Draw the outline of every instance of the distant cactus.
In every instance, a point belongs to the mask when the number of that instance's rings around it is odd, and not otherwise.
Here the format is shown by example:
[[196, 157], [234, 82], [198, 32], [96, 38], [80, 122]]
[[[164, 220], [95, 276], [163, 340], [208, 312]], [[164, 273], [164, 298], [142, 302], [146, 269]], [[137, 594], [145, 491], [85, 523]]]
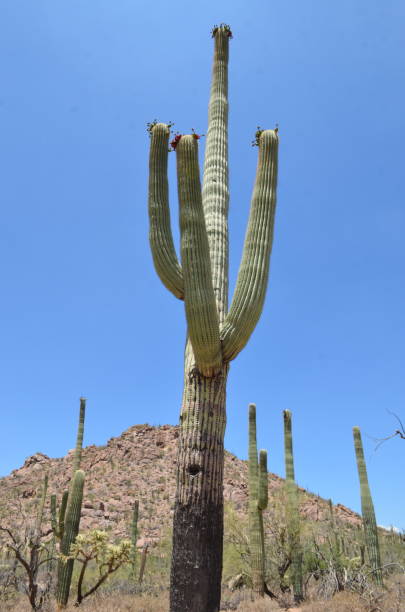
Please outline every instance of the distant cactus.
[[73, 464], [73, 478], [70, 484], [69, 491], [65, 491], [63, 495], [60, 509], [58, 523], [56, 519], [56, 496], [51, 496], [51, 517], [53, 533], [60, 540], [59, 549], [61, 557], [58, 563], [58, 573], [56, 595], [58, 610], [65, 608], [68, 602], [74, 559], [65, 559], [69, 556], [70, 547], [74, 542], [79, 530], [85, 473], [80, 469], [83, 441], [84, 425], [86, 402], [85, 398], [80, 398], [80, 407], [78, 429]]
[[86, 403], [86, 399], [82, 397], [80, 399], [80, 404], [79, 419], [77, 435], [75, 451], [73, 463], [73, 474], [80, 469], [82, 452], [83, 442], [84, 426]]
[[285, 467], [286, 473], [286, 479], [285, 483], [287, 496], [286, 511], [286, 517], [289, 551], [291, 562], [291, 576], [295, 602], [299, 603], [304, 600], [303, 593], [303, 554], [300, 539], [300, 519], [299, 514], [298, 491], [295, 481], [292, 435], [292, 416], [290, 411], [283, 410], [284, 424]]
[[359, 427], [353, 427], [353, 433], [358, 472], [360, 484], [362, 513], [365, 543], [367, 550], [371, 567], [373, 571], [373, 577], [375, 581], [379, 586], [383, 586], [383, 581], [381, 567], [380, 553], [376, 520], [375, 515], [374, 507], [369, 486], [360, 430]]
[[131, 573], [134, 580], [135, 578], [136, 566], [137, 550], [136, 546], [137, 542], [137, 535], [138, 531], [137, 528], [139, 509], [139, 502], [137, 499], [134, 504], [132, 521], [131, 524], [131, 551], [130, 555], [131, 569]]
[[82, 470], [77, 470], [73, 479], [66, 512], [64, 533], [60, 546], [60, 554], [65, 557], [59, 560], [58, 567], [58, 577], [56, 593], [56, 598], [58, 606], [58, 611], [66, 607], [68, 600], [74, 560], [67, 558], [70, 552], [70, 548], [79, 532], [81, 511], [85, 474]]
[[249, 499], [249, 537], [253, 591], [258, 595], [263, 596], [265, 592], [265, 555], [264, 538], [263, 517], [262, 512], [266, 509], [268, 502], [267, 452], [264, 450], [260, 450], [260, 461], [258, 462], [256, 431], [256, 408], [255, 404], [249, 404], [249, 434], [248, 477]]

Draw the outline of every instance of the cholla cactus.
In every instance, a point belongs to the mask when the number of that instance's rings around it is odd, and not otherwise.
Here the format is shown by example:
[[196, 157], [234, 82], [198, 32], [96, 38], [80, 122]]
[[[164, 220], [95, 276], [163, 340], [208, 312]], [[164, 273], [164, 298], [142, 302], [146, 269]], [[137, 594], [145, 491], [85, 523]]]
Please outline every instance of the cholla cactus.
[[263, 510], [267, 509], [268, 499], [267, 453], [267, 451], [261, 450], [259, 455], [260, 459], [258, 460], [256, 434], [256, 406], [250, 403], [249, 408], [249, 457], [248, 476], [249, 498], [249, 540], [253, 591], [258, 595], [263, 596], [265, 592], [265, 553], [263, 519]]
[[292, 416], [290, 411], [283, 410], [284, 424], [285, 467], [286, 471], [286, 479], [285, 483], [287, 495], [286, 517], [289, 551], [291, 562], [291, 578], [293, 589], [295, 602], [298, 603], [303, 600], [303, 579], [302, 568], [303, 554], [300, 539], [300, 523], [298, 497], [298, 490], [295, 481], [292, 436]]
[[149, 193], [150, 242], [155, 268], [164, 285], [178, 298], [184, 301], [188, 332], [185, 354], [185, 367], [183, 401], [181, 411], [176, 496], [173, 529], [173, 549], [171, 579], [171, 612], [216, 612], [220, 604], [223, 530], [223, 479], [226, 383], [230, 361], [235, 358], [247, 343], [261, 315], [267, 286], [276, 202], [278, 135], [275, 130], [263, 130], [258, 138], [259, 160], [243, 254], [231, 307], [228, 312], [228, 209], [229, 201], [228, 168], [228, 63], [230, 27], [222, 24], [212, 30], [215, 46], [202, 188], [200, 182], [198, 158], [198, 138], [193, 134], [176, 136], [175, 150], [177, 161], [178, 191], [180, 208], [181, 262], [178, 261], [171, 232], [168, 199], [167, 161], [170, 130], [166, 124], [155, 123], [151, 130]]
[[373, 578], [378, 585], [383, 586], [383, 581], [381, 567], [380, 553], [377, 527], [373, 503], [369, 486], [367, 473], [360, 431], [359, 427], [353, 427], [353, 433], [355, 450], [361, 493], [361, 504], [365, 542], [371, 567], [373, 571]]
[[[130, 561], [131, 547], [131, 542], [128, 540], [122, 540], [116, 544], [109, 543], [109, 536], [106, 532], [99, 530], [93, 530], [86, 533], [77, 535], [75, 542], [70, 546], [69, 557], [72, 561], [75, 560], [81, 564], [81, 569], [79, 573], [75, 606], [79, 606], [83, 600], [94, 593], [108, 578], [112, 574], [118, 570], [121, 566]], [[83, 590], [85, 574], [89, 563], [94, 562], [98, 570], [98, 574], [92, 586], [88, 586], [88, 581], [86, 581], [87, 591]]]

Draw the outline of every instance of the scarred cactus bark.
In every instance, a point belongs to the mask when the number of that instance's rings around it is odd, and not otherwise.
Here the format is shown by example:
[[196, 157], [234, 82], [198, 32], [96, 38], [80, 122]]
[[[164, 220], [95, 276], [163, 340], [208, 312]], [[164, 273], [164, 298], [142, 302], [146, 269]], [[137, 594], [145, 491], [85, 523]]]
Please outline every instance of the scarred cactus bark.
[[365, 542], [370, 564], [373, 571], [372, 575], [376, 583], [382, 587], [383, 583], [377, 526], [373, 502], [369, 485], [360, 430], [359, 427], [354, 427], [353, 432], [355, 451], [360, 484], [361, 498], [361, 503], [363, 523]]
[[171, 612], [217, 612], [220, 604], [223, 527], [223, 478], [226, 384], [230, 360], [234, 359], [246, 344], [261, 314], [268, 279], [276, 200], [278, 136], [275, 130], [262, 131], [259, 138], [259, 160], [243, 254], [232, 304], [228, 312], [228, 208], [229, 202], [228, 167], [228, 60], [230, 29], [223, 24], [213, 30], [215, 45], [202, 189], [200, 183], [198, 157], [198, 139], [195, 134], [176, 137], [176, 147], [181, 239], [181, 262], [178, 261], [171, 234], [168, 198], [167, 163], [170, 129], [163, 123], [150, 124], [151, 145], [150, 150], [149, 200], [150, 242], [155, 268], [164, 285], [178, 298], [184, 300], [188, 331], [185, 353], [185, 372], [177, 468], [177, 484], [173, 531], [173, 550], [171, 576]]
[[258, 595], [264, 596], [265, 590], [265, 550], [264, 541], [263, 510], [267, 509], [268, 499], [267, 453], [264, 449], [260, 451], [260, 459], [258, 463], [256, 428], [256, 406], [250, 403], [249, 408], [249, 455], [248, 476], [249, 498], [249, 537], [253, 591]]

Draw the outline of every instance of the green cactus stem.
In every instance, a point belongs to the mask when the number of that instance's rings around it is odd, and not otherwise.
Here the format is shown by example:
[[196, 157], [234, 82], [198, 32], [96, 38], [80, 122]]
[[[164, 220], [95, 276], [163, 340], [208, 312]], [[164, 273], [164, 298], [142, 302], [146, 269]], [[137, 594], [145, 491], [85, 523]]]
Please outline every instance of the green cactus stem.
[[268, 280], [275, 211], [277, 178], [278, 135], [276, 130], [263, 130], [258, 137], [259, 152], [258, 165], [243, 253], [234, 296], [228, 313], [228, 219], [229, 197], [228, 164], [228, 67], [230, 27], [222, 24], [213, 28], [214, 54], [203, 177], [201, 189], [198, 161], [198, 134], [176, 135], [173, 142], [177, 163], [177, 177], [180, 212], [181, 262], [177, 259], [170, 226], [167, 175], [169, 126], [158, 122], [150, 123], [149, 194], [150, 243], [155, 268], [164, 285], [178, 298], [184, 300], [188, 332], [185, 353], [184, 387], [180, 423], [176, 497], [173, 524], [173, 549], [171, 575], [170, 612], [216, 612], [220, 606], [223, 532], [223, 480], [226, 386], [229, 364], [245, 346], [261, 314]]
[[73, 479], [67, 507], [66, 511], [64, 531], [60, 546], [60, 554], [64, 556], [58, 560], [58, 576], [56, 594], [56, 598], [58, 610], [62, 610], [67, 606], [73, 569], [74, 559], [68, 558], [71, 545], [75, 540], [79, 532], [85, 473], [81, 470], [77, 470]]
[[81, 396], [80, 403], [79, 418], [75, 451], [73, 461], [73, 477], [70, 483], [69, 490], [63, 493], [59, 515], [57, 524], [56, 517], [56, 496], [51, 496], [51, 522], [53, 533], [59, 540], [59, 552], [61, 556], [58, 562], [56, 597], [58, 610], [65, 608], [68, 600], [74, 563], [73, 559], [65, 559], [69, 554], [71, 544], [73, 543], [79, 531], [80, 520], [85, 474], [80, 470], [82, 454], [85, 416], [86, 403], [86, 399]]
[[82, 397], [80, 399], [80, 403], [79, 418], [77, 435], [75, 451], [73, 463], [73, 475], [80, 469], [82, 453], [83, 442], [84, 426], [85, 415], [86, 403], [86, 399]]
[[375, 581], [381, 587], [383, 584], [377, 526], [373, 502], [369, 485], [360, 430], [359, 427], [353, 427], [354, 444], [360, 485], [362, 514], [365, 543], [369, 558], [369, 561], [373, 572], [372, 576]]
[[46, 499], [47, 492], [48, 488], [48, 476], [47, 472], [44, 476], [43, 485], [41, 495], [40, 502], [37, 515], [36, 526], [36, 531], [39, 536], [43, 519], [44, 510]]
[[134, 503], [133, 514], [131, 524], [131, 552], [130, 556], [131, 570], [132, 578], [135, 579], [136, 568], [137, 552], [137, 546], [136, 548], [138, 531], [137, 527], [138, 523], [139, 505], [139, 501], [137, 499]]
[[249, 428], [248, 479], [249, 501], [249, 539], [253, 590], [256, 595], [260, 596], [264, 596], [265, 590], [265, 550], [264, 541], [263, 510], [267, 509], [268, 499], [267, 453], [264, 449], [260, 451], [260, 461], [258, 462], [257, 444], [256, 435], [256, 406], [253, 404], [249, 404]]
[[286, 519], [288, 539], [289, 553], [291, 561], [291, 579], [294, 596], [294, 601], [298, 603], [302, 602], [304, 598], [303, 591], [303, 571], [302, 567], [303, 555], [300, 539], [300, 524], [299, 509], [298, 490], [295, 479], [293, 453], [292, 432], [292, 416], [290, 411], [284, 409], [283, 413], [284, 421], [284, 438], [286, 479], [285, 484], [287, 497], [286, 506]]
[[56, 495], [51, 495], [51, 524], [53, 532], [55, 536], [59, 541], [63, 538], [64, 530], [64, 526], [65, 516], [68, 499], [69, 492], [67, 490], [63, 492], [61, 504], [59, 511], [58, 520], [56, 517], [57, 513], [56, 502]]

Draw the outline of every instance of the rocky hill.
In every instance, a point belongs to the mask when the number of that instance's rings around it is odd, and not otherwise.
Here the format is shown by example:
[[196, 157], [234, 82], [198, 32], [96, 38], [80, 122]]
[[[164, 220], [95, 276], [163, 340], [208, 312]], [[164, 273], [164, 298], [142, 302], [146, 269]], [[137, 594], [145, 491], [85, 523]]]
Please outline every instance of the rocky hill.
[[[175, 491], [175, 471], [178, 431], [176, 426], [166, 425], [155, 427], [146, 424], [132, 426], [118, 437], [111, 438], [105, 446], [88, 446], [83, 450], [82, 467], [86, 473], [86, 480], [81, 525], [81, 531], [96, 528], [110, 531], [118, 537], [128, 537], [132, 505], [135, 499], [139, 499], [140, 509], [139, 532], [141, 536], [137, 546], [142, 546], [146, 540], [151, 544], [158, 542], [170, 529]], [[53, 459], [41, 453], [37, 453], [27, 459], [22, 467], [11, 472], [9, 476], [0, 479], [0, 515], [2, 523], [11, 520], [15, 523], [24, 512], [32, 512], [45, 473], [49, 473], [49, 483], [47, 509], [49, 517], [49, 498], [52, 493], [56, 493], [59, 501], [63, 491], [67, 488], [72, 470], [73, 450], [64, 457]], [[247, 513], [247, 463], [226, 451], [224, 478], [224, 497], [226, 502], [231, 502], [238, 513]], [[301, 514], [312, 520], [325, 520], [328, 512], [326, 501], [305, 491], [301, 501]], [[354, 525], [359, 525], [361, 521], [359, 515], [339, 504], [335, 508], [337, 518]], [[276, 495], [284, 481], [275, 474], [269, 473], [269, 496]]]

